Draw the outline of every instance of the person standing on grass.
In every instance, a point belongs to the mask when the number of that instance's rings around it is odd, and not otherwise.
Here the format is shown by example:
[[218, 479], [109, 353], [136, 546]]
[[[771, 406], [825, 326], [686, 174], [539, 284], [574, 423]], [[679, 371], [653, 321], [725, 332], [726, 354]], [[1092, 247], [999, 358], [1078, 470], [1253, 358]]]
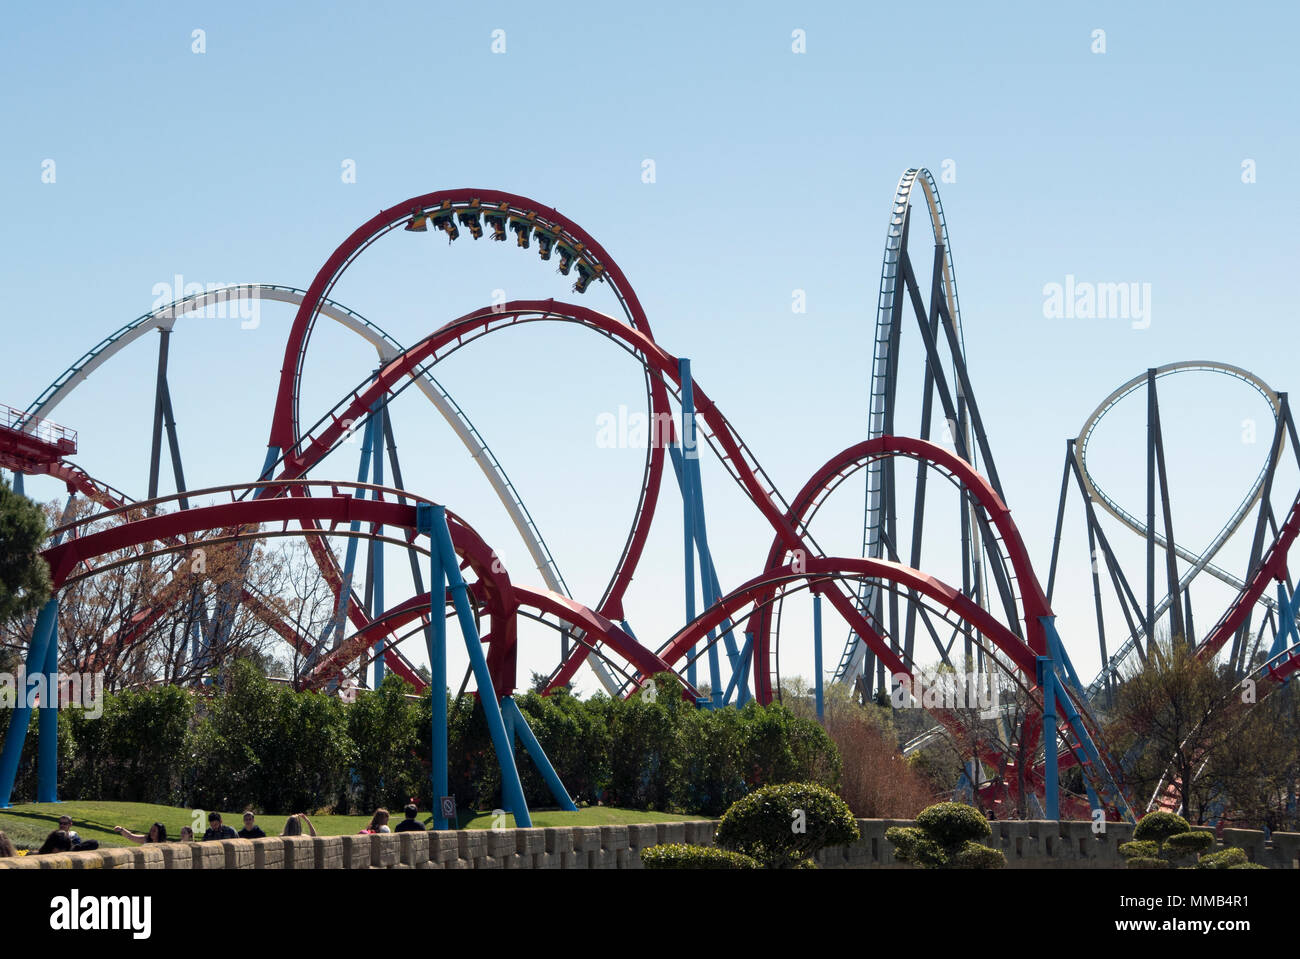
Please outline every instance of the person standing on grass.
[[255, 824], [255, 815], [250, 811], [243, 814], [243, 819], [244, 827], [237, 834], [239, 838], [254, 839], [265, 838], [266, 834], [260, 827]]
[[209, 827], [203, 835], [203, 841], [230, 839], [238, 838], [235, 831], [230, 827], [223, 824], [221, 815], [214, 811], [208, 814]]

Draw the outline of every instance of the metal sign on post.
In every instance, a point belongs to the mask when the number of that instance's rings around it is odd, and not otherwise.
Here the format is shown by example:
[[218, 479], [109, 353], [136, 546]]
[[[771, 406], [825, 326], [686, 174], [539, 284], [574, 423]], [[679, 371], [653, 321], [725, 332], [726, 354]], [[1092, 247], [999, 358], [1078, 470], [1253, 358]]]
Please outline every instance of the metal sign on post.
[[457, 821], [456, 801], [454, 796], [444, 796], [440, 798], [440, 806], [442, 818], [454, 827]]

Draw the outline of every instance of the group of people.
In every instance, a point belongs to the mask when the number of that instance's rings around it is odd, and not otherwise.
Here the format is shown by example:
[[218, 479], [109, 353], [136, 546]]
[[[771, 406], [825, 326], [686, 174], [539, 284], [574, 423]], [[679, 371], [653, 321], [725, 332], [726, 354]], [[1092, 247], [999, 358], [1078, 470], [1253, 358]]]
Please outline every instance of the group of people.
[[[201, 838], [197, 841], [190, 826], [181, 827], [179, 842], [206, 841], [240, 838], [251, 839], [265, 838], [267, 834], [256, 822], [256, 815], [251, 811], [243, 813], [243, 828], [237, 831], [223, 823], [221, 814], [214, 811], [208, 814], [208, 827]], [[135, 833], [120, 826], [113, 828], [122, 837], [139, 844], [168, 842], [167, 831], [163, 823], [155, 822], [147, 834]], [[318, 835], [305, 812], [289, 816], [280, 836], [298, 836], [304, 834], [304, 824], [311, 837]]]
[[[215, 839], [263, 839], [267, 835], [258, 823], [256, 813], [246, 812], [243, 816], [243, 828], [237, 831], [221, 822], [221, 812], [208, 812], [208, 828], [201, 839], [196, 839], [190, 826], [181, 826], [180, 842], [206, 842]], [[100, 848], [98, 839], [83, 839], [73, 827], [72, 816], [59, 816], [59, 827], [51, 832], [35, 855], [48, 855], [52, 852], [84, 852]], [[425, 827], [418, 818], [421, 808], [409, 802], [403, 811], [405, 818], [393, 829], [389, 829], [389, 811], [379, 807], [360, 834], [364, 837], [379, 833], [425, 832]], [[134, 833], [123, 826], [113, 826], [113, 832], [139, 845], [154, 842], [169, 842], [165, 824], [155, 822], [146, 833]], [[305, 812], [296, 812], [285, 821], [285, 828], [278, 831], [281, 836], [316, 836], [316, 828]], [[18, 855], [12, 841], [0, 831], [0, 857]]]
[[388, 825], [390, 814], [388, 810], [382, 807], [377, 810], [366, 828], [361, 830], [359, 834], [383, 834], [392, 832], [421, 831], [427, 831], [425, 825], [417, 820], [419, 809], [413, 802], [404, 807], [404, 819], [396, 826], [395, 830], [391, 830]]
[[[241, 838], [251, 839], [266, 838], [266, 833], [256, 823], [256, 815], [251, 811], [243, 813], [243, 828], [237, 831], [223, 823], [221, 815], [215, 811], [208, 814], [208, 828], [197, 841], [192, 827], [185, 826], [180, 829], [179, 842], [189, 842]], [[50, 833], [36, 854], [41, 855], [62, 852], [88, 851], [100, 848], [97, 840], [85, 840], [75, 831], [70, 816], [60, 816], [58, 827]], [[426, 827], [417, 818], [420, 809], [412, 802], [403, 809], [405, 819], [392, 830], [388, 824], [390, 816], [388, 809], [378, 808], [361, 834], [384, 834], [392, 832], [426, 831]], [[166, 824], [154, 822], [147, 833], [137, 833], [118, 825], [112, 830], [125, 839], [137, 844], [164, 843], [169, 841]], [[280, 836], [318, 836], [315, 829], [305, 812], [288, 816]], [[0, 830], [0, 857], [17, 855], [13, 842]]]

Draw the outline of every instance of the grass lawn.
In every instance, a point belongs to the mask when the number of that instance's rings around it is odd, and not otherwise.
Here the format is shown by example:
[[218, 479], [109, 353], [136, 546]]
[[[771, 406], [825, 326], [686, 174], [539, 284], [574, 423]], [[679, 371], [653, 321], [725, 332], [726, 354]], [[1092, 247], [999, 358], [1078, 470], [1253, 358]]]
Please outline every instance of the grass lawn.
[[[74, 829], [84, 840], [97, 839], [102, 846], [130, 846], [129, 842], [111, 830], [118, 825], [145, 835], [154, 821], [164, 823], [170, 840], [178, 840], [182, 826], [191, 825], [199, 837], [207, 826], [205, 810], [195, 823], [195, 811], [188, 808], [136, 803], [78, 801], [47, 804], [23, 804], [0, 810], [0, 827], [19, 848], [38, 849], [63, 814], [71, 817]], [[581, 808], [575, 812], [541, 810], [532, 812], [533, 826], [574, 826], [636, 824], [695, 820], [699, 817], [598, 806]], [[310, 817], [319, 835], [356, 834], [368, 824], [370, 816], [321, 815]], [[256, 822], [269, 835], [279, 835], [288, 814], [259, 814]], [[462, 811], [462, 829], [489, 829], [495, 824], [492, 812], [477, 814], [468, 819]], [[236, 830], [242, 828], [242, 811], [221, 811], [223, 822]], [[391, 811], [390, 828], [402, 819], [402, 812], [398, 809]], [[514, 817], [507, 815], [505, 826], [514, 827]], [[430, 814], [425, 810], [419, 818], [423, 822]]]

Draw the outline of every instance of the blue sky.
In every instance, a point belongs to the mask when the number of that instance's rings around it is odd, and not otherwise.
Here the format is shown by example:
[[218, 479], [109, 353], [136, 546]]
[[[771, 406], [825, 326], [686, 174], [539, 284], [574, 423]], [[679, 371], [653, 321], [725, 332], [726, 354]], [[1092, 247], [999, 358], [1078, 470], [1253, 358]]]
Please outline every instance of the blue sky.
[[[305, 287], [335, 246], [370, 215], [406, 197], [446, 187], [487, 186], [530, 196], [571, 216], [604, 244], [638, 291], [662, 346], [682, 356], [788, 496], [829, 456], [863, 437], [880, 258], [894, 184], [909, 165], [956, 173], [940, 185], [951, 235], [970, 369], [1011, 507], [1045, 578], [1064, 442], [1108, 391], [1149, 366], [1190, 358], [1244, 365], [1281, 391], [1293, 383], [1297, 120], [1292, 100], [1295, 11], [1282, 5], [1243, 13], [1212, 4], [936, 5], [921, 19], [893, 4], [759, 4], [557, 8], [532, 4], [145, 4], [27, 7], [9, 12], [0, 45], [0, 100], [6, 127], [0, 158], [0, 278], [7, 304], [2, 402], [22, 408], [86, 348], [152, 306], [157, 283], [265, 281]], [[643, 401], [632, 360], [574, 329], [537, 329], [508, 333], [458, 354], [438, 374], [479, 426], [523, 492], [578, 599], [597, 600], [630, 522], [641, 453], [596, 449], [595, 417]], [[180, 321], [173, 342], [172, 389], [191, 486], [251, 479], [262, 459], [290, 308], [266, 305], [256, 331], [229, 320]], [[572, 298], [567, 280], [523, 250], [399, 233], [377, 244], [341, 281], [334, 296], [408, 343], [506, 289], [508, 296]], [[1242, 420], [1267, 414], [1253, 393], [1191, 376], [1165, 400], [1177, 531], [1192, 545], [1208, 540], [1258, 470], [1266, 442], [1242, 443]], [[94, 475], [142, 496], [146, 478], [154, 353], [151, 339], [99, 370], [53, 418], [81, 432], [80, 462]], [[504, 514], [448, 429], [412, 392], [393, 407], [409, 485], [443, 501], [478, 527], [518, 579], [536, 580]], [[638, 635], [656, 642], [681, 624], [680, 509], [668, 487], [650, 551], [627, 602]], [[717, 467], [704, 467], [711, 536], [724, 589], [758, 573], [771, 535]], [[1047, 318], [1043, 287], [1067, 278], [1151, 285], [1149, 329], [1121, 319]], [[321, 329], [313, 339], [304, 380], [303, 419], [313, 420], [373, 367], [374, 356], [345, 333]], [[1098, 435], [1096, 471], [1137, 511], [1145, 466], [1140, 401]], [[1077, 508], [1057, 602], [1064, 636], [1084, 672], [1098, 662]], [[860, 486], [828, 506], [817, 536], [834, 552], [860, 548]], [[794, 605], [782, 669], [810, 674], [807, 617]], [[904, 424], [919, 405], [920, 344], [912, 328], [904, 344]], [[549, 666], [554, 644], [539, 640], [521, 658], [521, 671]], [[1197, 621], [1213, 621], [1226, 598], [1207, 586]], [[614, 313], [609, 291], [596, 287], [582, 303]], [[1111, 536], [1140, 562], [1141, 542], [1116, 530]], [[791, 313], [792, 290], [806, 291], [807, 313]], [[843, 628], [832, 625], [827, 660], [836, 659]], [[32, 481], [29, 492], [52, 499], [57, 485]], [[331, 460], [333, 475], [352, 476], [356, 463]], [[806, 53], [791, 52], [793, 30], [806, 31]], [[505, 30], [505, 54], [492, 53], [493, 30]], [[655, 161], [655, 183], [641, 182], [643, 160]], [[941, 544], [929, 569], [949, 575]], [[42, 182], [43, 161], [54, 160], [55, 183]], [[339, 175], [354, 160], [356, 183]]]

